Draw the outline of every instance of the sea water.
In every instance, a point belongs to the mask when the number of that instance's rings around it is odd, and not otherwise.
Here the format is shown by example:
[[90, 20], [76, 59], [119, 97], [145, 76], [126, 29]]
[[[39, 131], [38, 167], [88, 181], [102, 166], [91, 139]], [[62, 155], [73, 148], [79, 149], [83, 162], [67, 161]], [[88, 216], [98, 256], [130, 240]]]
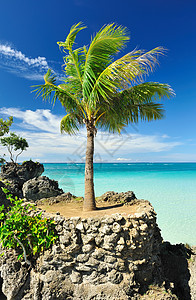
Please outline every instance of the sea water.
[[[187, 243], [191, 245], [196, 245], [196, 163], [107, 163], [96, 163], [94, 166], [94, 179], [96, 196], [100, 196], [107, 191], [123, 192], [130, 191], [134, 191], [138, 199], [145, 199], [151, 202], [157, 214], [157, 219], [163, 239], [175, 243]], [[84, 164], [66, 163], [52, 164], [44, 164], [45, 171], [44, 174], [52, 179], [58, 180], [60, 187], [66, 192], [70, 192], [77, 196], [84, 196]]]

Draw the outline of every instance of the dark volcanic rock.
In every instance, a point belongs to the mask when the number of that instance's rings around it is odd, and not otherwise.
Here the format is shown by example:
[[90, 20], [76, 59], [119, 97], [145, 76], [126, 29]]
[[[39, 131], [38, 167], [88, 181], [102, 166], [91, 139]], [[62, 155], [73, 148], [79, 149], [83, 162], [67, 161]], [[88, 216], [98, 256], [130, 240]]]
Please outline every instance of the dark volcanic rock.
[[33, 200], [35, 201], [44, 198], [54, 197], [59, 195], [63, 194], [63, 190], [58, 187], [58, 182], [54, 180], [52, 180], [45, 176], [39, 176], [41, 177], [34, 178], [29, 180], [23, 184], [23, 189], [22, 187], [24, 197], [29, 200]]
[[40, 176], [44, 171], [44, 166], [38, 162], [28, 161], [26, 161], [21, 165], [14, 163], [7, 163], [1, 167], [1, 178], [4, 179], [11, 180], [19, 182], [19, 184], [22, 184], [30, 179]]
[[22, 187], [25, 182], [35, 177], [37, 177], [41, 175], [44, 171], [44, 166], [38, 162], [28, 161], [26, 161], [21, 165], [14, 163], [11, 162], [1, 166], [1, 171], [0, 178], [4, 180], [8, 183], [7, 187], [12, 194], [21, 198], [23, 197], [22, 191]]
[[[192, 250], [187, 248], [182, 244], [172, 245], [168, 242], [163, 242], [161, 249], [161, 261], [165, 276], [168, 280], [174, 284], [174, 292], [180, 300], [190, 300], [195, 299], [195, 282], [193, 282], [194, 273], [193, 270], [195, 267], [194, 262], [195, 264], [195, 255]], [[193, 260], [193, 264], [188, 264], [188, 260], [191, 258]], [[192, 273], [192, 280], [190, 281], [191, 277], [190, 268]], [[191, 293], [192, 295], [194, 297], [191, 297]]]
[[20, 198], [23, 198], [22, 190], [22, 186], [21, 185], [18, 181], [14, 180], [6, 180], [7, 185], [6, 187], [9, 191], [14, 197], [16, 196]]

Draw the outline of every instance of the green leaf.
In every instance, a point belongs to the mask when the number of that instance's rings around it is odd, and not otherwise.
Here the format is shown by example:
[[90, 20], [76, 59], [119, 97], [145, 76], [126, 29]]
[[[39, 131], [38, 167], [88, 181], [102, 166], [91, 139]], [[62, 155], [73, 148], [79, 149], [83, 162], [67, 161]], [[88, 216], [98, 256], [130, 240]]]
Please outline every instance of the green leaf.
[[84, 26], [83, 27], [82, 22], [77, 23], [79, 24], [74, 24], [71, 28], [69, 33], [67, 37], [65, 42], [58, 42], [56, 43], [60, 46], [58, 47], [63, 47], [68, 50], [72, 50], [72, 47], [75, 41], [76, 36], [78, 32], [86, 28], [86, 26]]

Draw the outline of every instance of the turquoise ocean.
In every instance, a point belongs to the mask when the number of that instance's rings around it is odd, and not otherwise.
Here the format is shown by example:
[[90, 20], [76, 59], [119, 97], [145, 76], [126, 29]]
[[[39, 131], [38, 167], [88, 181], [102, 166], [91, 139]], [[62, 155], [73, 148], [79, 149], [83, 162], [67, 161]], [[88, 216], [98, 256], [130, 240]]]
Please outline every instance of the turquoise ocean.
[[[107, 163], [94, 163], [94, 179], [96, 196], [100, 196], [107, 191], [123, 192], [130, 191], [134, 191], [138, 199], [145, 199], [151, 202], [157, 214], [157, 221], [160, 228], [163, 239], [172, 243], [187, 243], [191, 245], [196, 245], [196, 163]], [[68, 163], [46, 163], [44, 166], [45, 170], [43, 175], [47, 176], [58, 181], [61, 188], [66, 192], [70, 192], [77, 196], [84, 196], [84, 164]]]

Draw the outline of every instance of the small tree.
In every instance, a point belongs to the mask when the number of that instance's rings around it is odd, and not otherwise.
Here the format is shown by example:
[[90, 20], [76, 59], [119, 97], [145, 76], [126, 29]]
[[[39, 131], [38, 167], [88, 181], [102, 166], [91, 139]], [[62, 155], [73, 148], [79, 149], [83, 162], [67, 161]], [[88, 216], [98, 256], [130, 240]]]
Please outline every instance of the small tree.
[[[10, 131], [9, 130], [9, 129], [13, 122], [13, 117], [11, 116], [10, 115], [9, 119], [5, 120], [4, 121], [2, 117], [0, 120], [0, 136], [2, 136]], [[4, 163], [5, 161], [5, 159], [4, 158], [0, 156], [0, 164]], [[2, 155], [5, 156], [5, 155], [6, 154]]]
[[[27, 143], [26, 139], [23, 138], [19, 136], [12, 132], [11, 134], [10, 132], [10, 136], [2, 138], [1, 139], [1, 144], [6, 147], [10, 155], [10, 158], [12, 162], [16, 163], [18, 156], [28, 147], [29, 147], [28, 143]], [[13, 151], [17, 151], [20, 150], [15, 156], [15, 162], [14, 159], [14, 155]]]

